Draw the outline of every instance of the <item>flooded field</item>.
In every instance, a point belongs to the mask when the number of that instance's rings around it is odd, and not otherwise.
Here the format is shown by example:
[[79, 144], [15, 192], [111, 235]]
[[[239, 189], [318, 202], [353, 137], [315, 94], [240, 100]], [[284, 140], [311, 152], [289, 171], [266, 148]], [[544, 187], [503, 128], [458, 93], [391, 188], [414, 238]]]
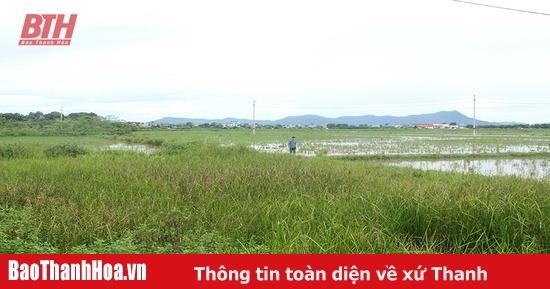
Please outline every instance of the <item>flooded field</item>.
[[[550, 152], [550, 142], [546, 139], [522, 139], [502, 137], [497, 136], [489, 138], [457, 137], [434, 137], [412, 136], [403, 136], [399, 137], [385, 137], [365, 138], [338, 140], [319, 140], [303, 141], [299, 142], [298, 150], [298, 154], [309, 156], [313, 156], [323, 150], [329, 156], [354, 155], [399, 154], [460, 154], [483, 153], [507, 153]], [[275, 153], [287, 153], [286, 143], [274, 142], [252, 144], [251, 147], [257, 150]]]
[[[500, 175], [512, 175], [540, 179], [549, 179], [550, 161], [546, 159], [503, 159], [502, 154], [511, 153], [550, 153], [550, 136], [543, 135], [498, 134], [475, 136], [463, 134], [445, 135], [437, 135], [431, 132], [431, 135], [390, 135], [349, 134], [342, 138], [320, 139], [315, 139], [299, 141], [297, 154], [305, 156], [315, 156], [319, 155], [332, 156], [359, 155], [427, 155], [445, 155], [494, 154], [495, 158], [491, 160], [458, 160], [432, 161], [428, 160], [390, 163], [388, 165], [412, 167], [427, 170], [453, 171], [465, 173], [475, 173], [493, 176]], [[251, 145], [255, 150], [273, 153], [289, 153], [285, 142], [266, 142]]]
[[145, 145], [133, 145], [121, 143], [110, 145], [107, 147], [112, 150], [121, 150], [132, 151], [141, 152], [147, 154], [151, 154], [158, 150]]
[[498, 176], [513, 175], [526, 178], [532, 178], [550, 181], [550, 160], [546, 159], [498, 159], [496, 160], [459, 160], [437, 161], [411, 161], [392, 163], [387, 163], [390, 165], [405, 167], [409, 167], [426, 170], [452, 171], [462, 173], [473, 173], [491, 176]]

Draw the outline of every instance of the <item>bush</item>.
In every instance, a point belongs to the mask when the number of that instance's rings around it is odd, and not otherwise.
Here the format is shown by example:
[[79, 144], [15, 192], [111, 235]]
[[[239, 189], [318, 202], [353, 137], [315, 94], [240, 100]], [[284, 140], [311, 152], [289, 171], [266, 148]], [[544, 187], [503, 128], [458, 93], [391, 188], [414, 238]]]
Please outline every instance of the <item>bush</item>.
[[75, 143], [61, 143], [49, 147], [44, 150], [44, 152], [46, 156], [52, 158], [50, 157], [70, 156], [75, 157], [79, 155], [83, 155], [88, 153], [88, 150], [86, 148], [82, 147]]
[[28, 146], [27, 146], [21, 142], [16, 142], [16, 143], [0, 145], [0, 158], [14, 158], [25, 157], [30, 156], [31, 152], [31, 151]]
[[145, 139], [145, 144], [147, 144], [153, 146], [161, 146], [163, 144], [164, 140], [162, 139], [147, 139], [146, 141]]

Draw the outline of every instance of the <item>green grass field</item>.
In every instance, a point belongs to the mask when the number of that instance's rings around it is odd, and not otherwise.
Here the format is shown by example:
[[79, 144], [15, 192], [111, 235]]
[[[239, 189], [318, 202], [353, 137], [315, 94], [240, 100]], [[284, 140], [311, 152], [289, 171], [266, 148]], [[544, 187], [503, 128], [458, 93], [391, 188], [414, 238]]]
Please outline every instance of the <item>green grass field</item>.
[[[139, 131], [131, 135], [94, 137], [0, 137], [0, 228], [0, 253], [358, 253], [550, 253], [550, 183], [516, 177], [491, 177], [461, 173], [423, 171], [407, 168], [390, 167], [379, 161], [380, 155], [360, 157], [324, 156], [314, 157], [253, 151], [251, 144], [277, 143], [283, 146], [293, 134], [301, 144], [353, 139], [386, 140], [425, 137], [422, 143], [440, 149], [459, 144], [489, 147], [524, 145], [540, 148], [539, 152], [527, 152], [515, 157], [529, 157], [530, 153], [545, 157], [550, 138], [548, 130], [479, 130], [476, 138], [470, 137], [471, 131], [387, 130], [259, 130], [253, 135], [250, 130], [201, 130]], [[151, 155], [137, 152], [105, 150], [106, 145], [121, 142], [150, 144], [159, 150]], [[509, 152], [482, 153], [495, 158], [513, 155]], [[410, 143], [397, 143], [396, 154], [390, 158], [400, 158], [399, 145], [406, 149]], [[324, 148], [313, 147], [307, 149], [314, 152]], [[74, 147], [59, 145], [70, 142]], [[62, 155], [71, 151], [74, 156]]]

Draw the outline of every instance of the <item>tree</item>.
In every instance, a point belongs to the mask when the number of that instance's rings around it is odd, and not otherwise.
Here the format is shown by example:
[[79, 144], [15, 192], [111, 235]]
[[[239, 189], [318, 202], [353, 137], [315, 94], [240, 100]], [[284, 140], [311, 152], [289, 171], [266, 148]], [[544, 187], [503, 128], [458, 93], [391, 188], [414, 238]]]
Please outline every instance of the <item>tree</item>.
[[61, 115], [63, 115], [59, 112], [55, 112], [55, 111], [44, 115], [44, 117], [48, 120], [50, 120], [61, 119]]
[[121, 121], [118, 116], [112, 115], [108, 115], [104, 118], [108, 121], [114, 122], [118, 122]]
[[77, 113], [73, 113], [69, 114], [64, 118], [69, 119], [75, 119], [84, 118], [97, 117], [98, 115], [94, 113], [91, 113], [79, 112]]
[[27, 117], [29, 120], [33, 120], [38, 121], [36, 120], [44, 119], [44, 113], [40, 111], [36, 111], [38, 112], [30, 112]]
[[19, 113], [2, 113], [1, 115], [0, 113], [0, 118], [2, 118], [6, 120], [17, 121], [26, 121], [27, 119], [27, 117], [26, 116]]

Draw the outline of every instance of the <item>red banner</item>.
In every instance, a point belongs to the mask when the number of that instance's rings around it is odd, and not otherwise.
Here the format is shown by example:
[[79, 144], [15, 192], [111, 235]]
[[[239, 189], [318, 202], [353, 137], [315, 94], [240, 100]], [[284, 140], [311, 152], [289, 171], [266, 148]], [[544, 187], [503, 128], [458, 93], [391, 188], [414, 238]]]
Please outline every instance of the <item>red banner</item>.
[[547, 274], [546, 265], [550, 259], [550, 255], [386, 255], [379, 254], [375, 255], [281, 255], [277, 254], [235, 255], [151, 255], [147, 254], [109, 255], [93, 254], [85, 255], [14, 254], [0, 256], [0, 288], [133, 288], [164, 288], [168, 287], [211, 288], [344, 288], [366, 287], [371, 288], [490, 288], [498, 286], [538, 286], [546, 281]]

